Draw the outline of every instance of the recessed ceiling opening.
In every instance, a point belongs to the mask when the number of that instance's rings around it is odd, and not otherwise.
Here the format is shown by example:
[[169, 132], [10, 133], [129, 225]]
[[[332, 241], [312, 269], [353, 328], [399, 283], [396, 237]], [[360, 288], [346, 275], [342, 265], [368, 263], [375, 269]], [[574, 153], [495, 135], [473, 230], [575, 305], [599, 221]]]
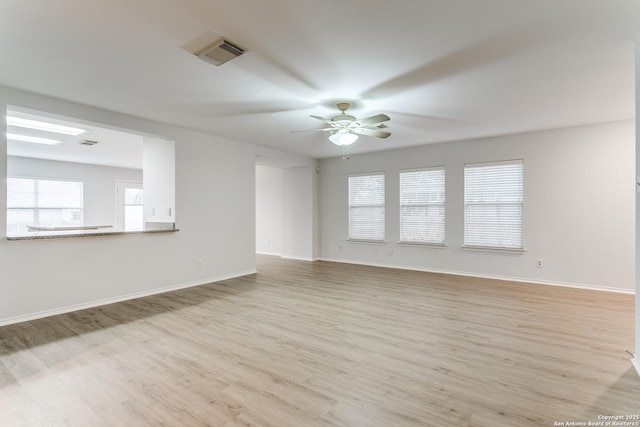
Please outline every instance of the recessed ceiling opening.
[[143, 136], [126, 130], [45, 112], [10, 106], [6, 112], [6, 124], [7, 156], [104, 166], [143, 170]]

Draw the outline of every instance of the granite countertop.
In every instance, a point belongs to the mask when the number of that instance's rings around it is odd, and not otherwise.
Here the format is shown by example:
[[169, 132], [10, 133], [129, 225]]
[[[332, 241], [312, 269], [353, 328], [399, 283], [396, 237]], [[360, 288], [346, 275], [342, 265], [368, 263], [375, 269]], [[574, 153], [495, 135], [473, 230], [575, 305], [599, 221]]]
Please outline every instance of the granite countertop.
[[6, 241], [21, 241], [44, 240], [67, 238], [97, 237], [106, 236], [131, 235], [166, 233], [176, 232], [180, 229], [176, 229], [174, 224], [170, 224], [170, 227], [160, 227], [154, 226], [144, 230], [136, 231], [123, 231], [115, 230], [108, 226], [65, 227], [38, 227], [39, 231], [32, 231], [27, 234], [13, 235], [6, 235]]

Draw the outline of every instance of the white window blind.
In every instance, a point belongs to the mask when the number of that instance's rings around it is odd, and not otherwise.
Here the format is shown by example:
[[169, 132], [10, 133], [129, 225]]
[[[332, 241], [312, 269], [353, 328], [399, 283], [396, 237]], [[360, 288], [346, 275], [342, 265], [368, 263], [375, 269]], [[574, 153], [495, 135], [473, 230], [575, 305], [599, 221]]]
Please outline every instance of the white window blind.
[[60, 226], [78, 226], [83, 224], [83, 183], [76, 181], [62, 181], [35, 179], [14, 178], [8, 177], [7, 182], [7, 235], [23, 234], [27, 232], [27, 227], [32, 225], [53, 227]]
[[445, 244], [445, 167], [439, 167], [422, 170], [400, 172], [400, 242], [409, 243]]
[[348, 180], [349, 204], [349, 239], [375, 241], [383, 241], [385, 237], [385, 178], [383, 173], [375, 174], [349, 176]]
[[464, 176], [465, 226], [465, 234], [464, 238], [466, 246], [514, 249], [523, 249], [523, 164], [521, 160], [514, 161], [465, 165]]

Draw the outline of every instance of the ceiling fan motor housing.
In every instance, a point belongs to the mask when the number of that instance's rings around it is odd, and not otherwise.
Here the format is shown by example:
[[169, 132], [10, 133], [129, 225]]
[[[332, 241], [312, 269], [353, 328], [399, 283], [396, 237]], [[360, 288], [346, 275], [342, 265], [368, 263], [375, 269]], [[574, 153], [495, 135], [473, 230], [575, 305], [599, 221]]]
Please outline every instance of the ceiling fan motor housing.
[[340, 114], [340, 115], [332, 117], [331, 121], [339, 125], [347, 125], [357, 119], [353, 116], [344, 114]]
[[344, 102], [336, 103], [336, 107], [341, 111], [341, 114], [331, 118], [331, 121], [336, 123], [341, 126], [345, 126], [357, 119], [354, 116], [348, 115], [344, 112], [350, 107], [350, 103]]

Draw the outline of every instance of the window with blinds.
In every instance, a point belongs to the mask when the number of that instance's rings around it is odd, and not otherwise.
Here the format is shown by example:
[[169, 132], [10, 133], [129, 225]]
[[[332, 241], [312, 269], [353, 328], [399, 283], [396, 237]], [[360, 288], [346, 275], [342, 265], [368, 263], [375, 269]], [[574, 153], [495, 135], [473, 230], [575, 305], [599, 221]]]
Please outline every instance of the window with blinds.
[[17, 178], [8, 177], [7, 182], [7, 235], [18, 235], [27, 233], [27, 226], [45, 226], [49, 227], [70, 226], [81, 226], [83, 222], [83, 182]]
[[464, 178], [465, 225], [464, 242], [465, 246], [505, 249], [523, 249], [523, 164], [522, 160], [512, 161], [465, 165]]
[[385, 178], [384, 173], [374, 173], [376, 174], [356, 175], [348, 176], [349, 220], [349, 227], [348, 238], [353, 240], [376, 241], [384, 241], [385, 237]]
[[445, 167], [438, 167], [421, 170], [404, 171], [400, 172], [400, 243], [438, 244], [443, 245], [445, 241]]

